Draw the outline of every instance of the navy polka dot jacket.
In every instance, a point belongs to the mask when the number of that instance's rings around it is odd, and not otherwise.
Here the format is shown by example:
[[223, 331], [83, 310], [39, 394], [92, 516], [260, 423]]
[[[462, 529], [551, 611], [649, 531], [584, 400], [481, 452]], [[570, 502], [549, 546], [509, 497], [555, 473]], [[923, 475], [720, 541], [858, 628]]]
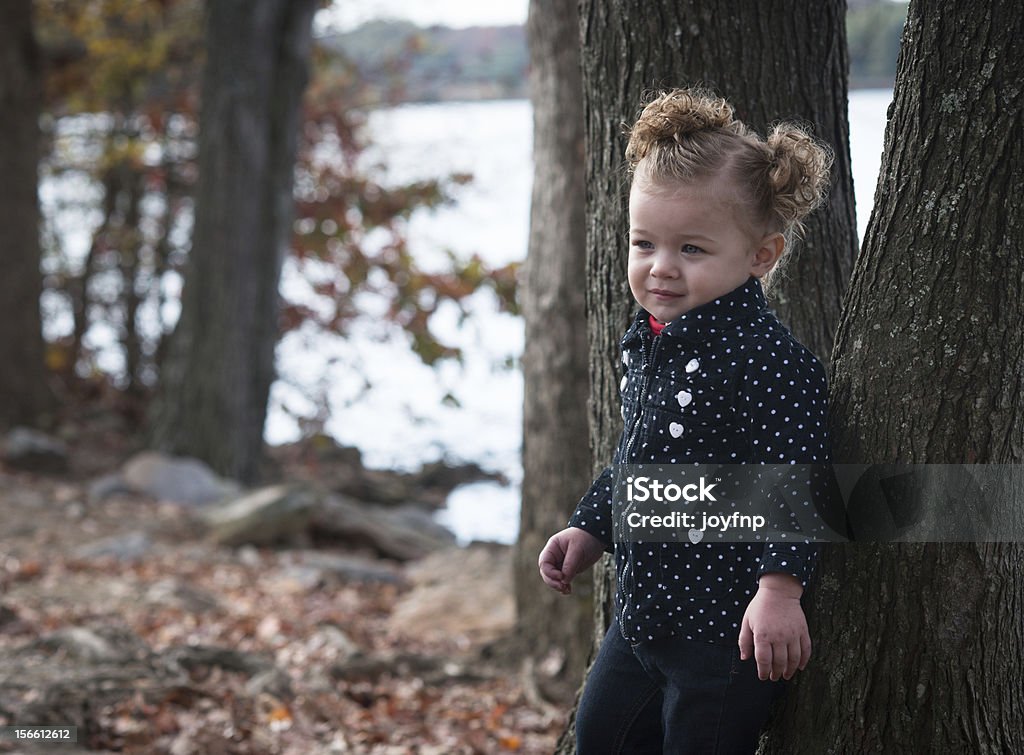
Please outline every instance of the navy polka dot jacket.
[[[689, 311], [666, 325], [659, 336], [652, 335], [647, 312], [641, 309], [621, 342], [624, 373], [620, 386], [624, 426], [613, 464], [686, 464], [703, 463], [806, 464], [828, 461], [826, 372], [817, 358], [800, 344], [769, 310], [759, 279], [751, 277], [746, 283], [722, 297]], [[568, 523], [601, 539], [615, 556], [617, 576], [616, 609], [623, 636], [632, 643], [672, 635], [719, 644], [736, 644], [742, 617], [763, 572], [783, 572], [797, 577], [805, 587], [814, 567], [817, 546], [806, 540], [762, 543], [613, 542], [611, 505], [613, 469], [607, 466], [580, 502]]]

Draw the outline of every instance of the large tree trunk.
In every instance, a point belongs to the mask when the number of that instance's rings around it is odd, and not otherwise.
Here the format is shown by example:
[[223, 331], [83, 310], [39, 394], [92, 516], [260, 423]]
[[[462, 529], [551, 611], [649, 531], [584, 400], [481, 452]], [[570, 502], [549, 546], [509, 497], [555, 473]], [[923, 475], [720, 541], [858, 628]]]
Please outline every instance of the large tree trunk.
[[[874, 209], [837, 337], [832, 392], [834, 455], [843, 462], [1020, 463], [1024, 457], [1024, 297], [1024, 193], [1024, 107], [1024, 17], [1016, 0], [998, 0], [985, 4], [912, 0], [909, 8]], [[928, 544], [831, 548], [826, 555], [815, 613], [816, 657], [788, 704], [800, 714], [788, 717], [769, 751], [783, 753], [862, 752], [1024, 752], [1024, 620], [1024, 551], [1018, 543]]]
[[183, 296], [182, 314], [161, 372], [161, 383], [151, 435], [155, 447], [204, 459], [219, 472], [248, 482], [255, 479], [259, 467], [268, 394], [274, 375], [274, 351], [278, 335], [278, 284], [283, 258], [291, 238], [293, 173], [301, 99], [308, 77], [312, 18], [317, 0], [219, 0], [208, 5], [207, 60], [203, 84], [196, 221]]
[[582, 93], [579, 54], [579, 29], [576, 0], [532, 0], [529, 14], [530, 84], [534, 118], [534, 172], [530, 237], [522, 298], [526, 335], [523, 369], [524, 376], [523, 479], [519, 538], [516, 548], [515, 571], [517, 630], [527, 662], [535, 666], [552, 654], [563, 661], [548, 693], [567, 700], [578, 687], [591, 645], [592, 607], [590, 574], [579, 576], [568, 599], [545, 586], [538, 576], [537, 557], [549, 537], [564, 526], [591, 478], [592, 464], [587, 440], [588, 354], [584, 301], [585, 236], [584, 213]]
[[[743, 121], [763, 132], [769, 122], [783, 118], [804, 120], [836, 153], [830, 204], [810, 218], [805, 242], [777, 287], [771, 304], [798, 338], [827, 363], [844, 293], [857, 250], [853, 193], [848, 143], [845, 18], [845, 0], [781, 0], [732, 4], [728, 10], [696, 0], [581, 0], [581, 18], [587, 183], [587, 297], [591, 366], [591, 441], [598, 460], [610, 460], [621, 426], [618, 389], [619, 373], [618, 343], [635, 306], [626, 283], [627, 185], [623, 179], [625, 139], [621, 124], [635, 121], [644, 91], [703, 83], [729, 99]], [[600, 639], [611, 621], [612, 561], [606, 557], [595, 570], [595, 598], [601, 609], [595, 632]], [[558, 751], [571, 752], [572, 723]]]
[[40, 309], [41, 289], [38, 194], [39, 118], [42, 99], [42, 59], [32, 31], [31, 0], [11, 0], [0, 4], [0, 110], [3, 114], [0, 142], [0, 246], [4, 267], [0, 280], [0, 397], [0, 424], [37, 423], [53, 401], [46, 380]]

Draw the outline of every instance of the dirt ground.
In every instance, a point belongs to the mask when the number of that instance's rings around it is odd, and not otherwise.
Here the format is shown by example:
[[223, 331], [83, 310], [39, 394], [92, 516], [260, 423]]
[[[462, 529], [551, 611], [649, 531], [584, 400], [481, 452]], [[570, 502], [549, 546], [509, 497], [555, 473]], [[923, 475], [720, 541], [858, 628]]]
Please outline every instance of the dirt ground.
[[[512, 665], [487, 656], [487, 648], [512, 628], [509, 549], [490, 545], [451, 550], [405, 565], [341, 553], [342, 569], [309, 547], [229, 548], [209, 543], [194, 510], [178, 504], [120, 493], [101, 501], [88, 500], [88, 481], [116, 467], [128, 449], [117, 439], [78, 437], [71, 472], [53, 477], [0, 467], [0, 725], [77, 725], [78, 746], [40, 746], [39, 752], [217, 753], [550, 753], [565, 724], [567, 709], [530, 694]], [[31, 746], [0, 741], [0, 752], [33, 752]]]

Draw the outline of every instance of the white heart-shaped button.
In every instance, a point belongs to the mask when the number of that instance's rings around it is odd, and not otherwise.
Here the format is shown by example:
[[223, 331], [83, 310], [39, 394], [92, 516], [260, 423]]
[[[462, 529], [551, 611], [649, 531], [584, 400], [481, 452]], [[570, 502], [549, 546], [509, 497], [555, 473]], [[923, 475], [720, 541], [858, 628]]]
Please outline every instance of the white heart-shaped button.
[[676, 396], [677, 400], [681, 407], [685, 407], [692, 402], [692, 394], [687, 391], [683, 390], [678, 392]]
[[691, 373], [695, 371], [699, 368], [699, 361], [696, 358], [692, 359], [686, 364], [685, 369], [686, 373]]
[[683, 433], [683, 425], [673, 422], [669, 424], [669, 429], [670, 435], [674, 438], [679, 438]]
[[622, 357], [622, 361], [625, 366], [629, 366], [629, 357], [628, 353], [624, 352], [623, 351]]
[[620, 413], [623, 420], [624, 422], [626, 419], [626, 411], [624, 406], [620, 406]]
[[620, 391], [624, 391], [627, 384], [627, 376], [623, 376], [621, 381], [620, 382]]
[[691, 528], [688, 532], [688, 536], [692, 544], [698, 544], [702, 539], [704, 534], [702, 530]]

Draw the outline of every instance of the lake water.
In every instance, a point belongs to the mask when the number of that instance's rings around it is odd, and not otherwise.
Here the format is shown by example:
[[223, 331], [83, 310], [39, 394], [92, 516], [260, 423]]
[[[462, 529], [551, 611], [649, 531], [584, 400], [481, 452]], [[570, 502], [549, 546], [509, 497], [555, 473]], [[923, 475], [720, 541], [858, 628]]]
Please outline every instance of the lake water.
[[[512, 482], [510, 486], [472, 485], [456, 490], [439, 518], [454, 529], [462, 542], [479, 539], [513, 542], [518, 531], [522, 386], [520, 373], [501, 367], [510, 358], [517, 360], [524, 346], [521, 320], [498, 312], [492, 297], [483, 291], [470, 303], [471, 316], [463, 321], [453, 307], [436, 314], [438, 330], [466, 351], [465, 364], [429, 369], [408, 351], [404, 334], [383, 329], [380, 320], [369, 316], [357, 323], [349, 339], [329, 339], [302, 333], [290, 334], [278, 347], [280, 379], [273, 387], [266, 439], [274, 444], [296, 438], [299, 428], [283, 407], [303, 412], [313, 407], [303, 393], [320, 391], [333, 413], [326, 429], [343, 443], [359, 445], [369, 466], [409, 468], [443, 456], [453, 461], [477, 461], [481, 466], [503, 472]], [[408, 227], [410, 247], [426, 268], [444, 263], [444, 248], [465, 255], [478, 253], [493, 266], [524, 258], [527, 246], [531, 179], [532, 116], [529, 101], [487, 102], [404, 106], [374, 113], [370, 123], [379, 157], [386, 160], [391, 179], [398, 181], [464, 171], [474, 174], [473, 183], [459, 189], [455, 206], [413, 214]], [[890, 90], [861, 90], [851, 93], [849, 108], [852, 162], [861, 238], [867, 223], [880, 162]], [[292, 270], [286, 270], [282, 286], [299, 287]], [[576, 501], [566, 501], [567, 515]]]

